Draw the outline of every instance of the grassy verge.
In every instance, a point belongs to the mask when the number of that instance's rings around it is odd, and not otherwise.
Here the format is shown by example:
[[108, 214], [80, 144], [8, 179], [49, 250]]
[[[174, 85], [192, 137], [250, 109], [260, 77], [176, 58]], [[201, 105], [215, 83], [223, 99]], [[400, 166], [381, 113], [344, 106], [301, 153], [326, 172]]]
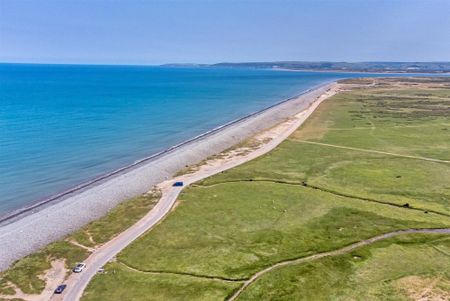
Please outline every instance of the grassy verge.
[[13, 290], [7, 288], [7, 283], [10, 282], [19, 288], [25, 293], [32, 294], [40, 293], [45, 287], [45, 281], [39, 276], [44, 274], [45, 271], [51, 268], [51, 261], [58, 259], [64, 259], [67, 266], [70, 267], [75, 265], [75, 263], [81, 261], [86, 258], [89, 254], [85, 249], [74, 245], [66, 241], [59, 241], [49, 245], [40, 251], [31, 255], [27, 256], [13, 264], [12, 268], [1, 274], [1, 280], [3, 287], [0, 292], [4, 294], [14, 294]]
[[14, 294], [14, 290], [8, 286], [8, 282], [12, 283], [26, 293], [33, 294], [40, 293], [45, 287], [45, 282], [40, 276], [51, 267], [51, 262], [57, 259], [61, 259], [65, 260], [66, 267], [71, 268], [77, 263], [88, 257], [90, 253], [88, 249], [76, 245], [71, 242], [74, 241], [86, 247], [95, 247], [111, 239], [116, 235], [129, 227], [134, 223], [145, 215], [156, 203], [159, 199], [160, 193], [155, 191], [122, 203], [112, 210], [104, 217], [87, 225], [81, 230], [69, 236], [64, 240], [58, 241], [49, 245], [38, 252], [31, 255], [27, 256], [13, 264], [11, 268], [0, 274], [0, 294]]
[[88, 246], [97, 246], [110, 240], [115, 236], [128, 228], [145, 215], [156, 204], [160, 197], [160, 193], [156, 190], [122, 203], [113, 209], [109, 214], [102, 218], [91, 223], [79, 231], [74, 234], [70, 237], [79, 243]]

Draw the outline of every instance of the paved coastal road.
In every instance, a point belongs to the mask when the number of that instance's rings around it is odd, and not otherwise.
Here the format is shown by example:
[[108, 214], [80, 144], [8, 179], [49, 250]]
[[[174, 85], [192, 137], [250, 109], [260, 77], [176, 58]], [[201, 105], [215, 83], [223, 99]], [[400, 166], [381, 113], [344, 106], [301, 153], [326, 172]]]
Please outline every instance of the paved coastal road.
[[[68, 278], [67, 283], [68, 287], [66, 292], [63, 296], [63, 300], [79, 300], [85, 288], [97, 271], [134, 240], [156, 224], [169, 212], [182, 188], [174, 187], [164, 193], [161, 199], [155, 207], [142, 219], [137, 223], [117, 237], [104, 245], [93, 253], [86, 261], [87, 267], [82, 273], [77, 274], [73, 274]], [[59, 298], [55, 296], [53, 300], [57, 300]]]
[[66, 282], [67, 286], [65, 293], [60, 296], [54, 296], [52, 300], [76, 301], [80, 299], [90, 280], [94, 277], [98, 270], [136, 239], [154, 226], [159, 222], [168, 214], [175, 203], [183, 187], [172, 187], [173, 181], [183, 181], [186, 186], [213, 175], [245, 163], [270, 151], [276, 147], [299, 127], [313, 112], [322, 101], [336, 93], [336, 86], [321, 96], [305, 110], [298, 114], [293, 118], [265, 133], [271, 138], [271, 140], [249, 154], [222, 161], [217, 164], [205, 165], [200, 168], [200, 170], [194, 173], [180, 176], [170, 181], [166, 181], [158, 185], [162, 193], [162, 197], [158, 203], [145, 217], [110, 241], [93, 252], [85, 262], [87, 266], [83, 272], [76, 274], [71, 274]]
[[[172, 187], [171, 184], [175, 181], [183, 181], [185, 185], [188, 185], [210, 176], [219, 172], [236, 166], [250, 160], [247, 155], [240, 160], [236, 161], [231, 161], [227, 164], [218, 167], [205, 170], [204, 171], [179, 177], [172, 181], [167, 181], [159, 185], [162, 192], [162, 197], [158, 203], [145, 217], [128, 229], [92, 253], [92, 255], [85, 261], [87, 265], [86, 269], [80, 273], [71, 275], [66, 282], [68, 286], [66, 293], [62, 296], [63, 300], [72, 301], [79, 300], [83, 292], [87, 285], [97, 272], [103, 266], [122, 250], [140, 236], [150, 229], [160, 221], [168, 214], [175, 203], [183, 187]], [[56, 296], [51, 300], [59, 300]]]

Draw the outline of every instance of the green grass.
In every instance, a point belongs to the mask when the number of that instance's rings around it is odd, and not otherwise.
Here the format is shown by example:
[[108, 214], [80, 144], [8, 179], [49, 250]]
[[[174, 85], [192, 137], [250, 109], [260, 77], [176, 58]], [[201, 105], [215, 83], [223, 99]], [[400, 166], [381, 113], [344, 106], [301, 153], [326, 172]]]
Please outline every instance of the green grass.
[[406, 300], [412, 300], [408, 294], [408, 289], [423, 290], [418, 284], [420, 279], [430, 279], [436, 281], [435, 286], [428, 289], [436, 294], [447, 292], [447, 297], [450, 296], [449, 286], [450, 282], [450, 236], [424, 235], [415, 234], [402, 236], [370, 245], [340, 256], [325, 258], [307, 263], [280, 268], [264, 275], [248, 287], [239, 298], [239, 300]]
[[[450, 227], [450, 197], [450, 164], [307, 144], [303, 140], [447, 160], [450, 156], [449, 121], [448, 89], [421, 89], [391, 88], [388, 81], [379, 88], [366, 88], [340, 94], [322, 104], [305, 125], [273, 151], [246, 164], [207, 179], [185, 189], [178, 199], [179, 205], [162, 223], [136, 241], [117, 256], [118, 263], [107, 265], [107, 269], [120, 269], [119, 275], [97, 276], [87, 291], [85, 300], [107, 300], [117, 292], [121, 297], [137, 300], [176, 300], [182, 293], [179, 280], [188, 276], [174, 275], [185, 273], [201, 276], [197, 279], [203, 281], [205, 276], [238, 279], [248, 278], [256, 272], [277, 262], [340, 248], [357, 241], [380, 234], [400, 229], [427, 227]], [[369, 273], [366, 277], [346, 282], [354, 267], [341, 257], [321, 260], [318, 266], [307, 265], [306, 271], [313, 273], [309, 284], [309, 300], [325, 298], [363, 300], [361, 296], [372, 298], [376, 296], [388, 300], [393, 288], [386, 286], [378, 288], [368, 287], [372, 279], [378, 283], [380, 279]], [[258, 288], [257, 284], [242, 296], [250, 300], [259, 300], [261, 296], [272, 296], [269, 292], [275, 289], [279, 300], [296, 300], [298, 288], [294, 278], [291, 284], [277, 283], [278, 277], [285, 277], [277, 274]], [[422, 259], [436, 251], [426, 236], [413, 243], [406, 239], [403, 245], [427, 249]], [[233, 293], [234, 287], [225, 287], [221, 297], [190, 294], [188, 300], [220, 300]], [[441, 252], [436, 262], [424, 260], [421, 268], [431, 275], [444, 256]], [[164, 285], [158, 284], [157, 291], [162, 290], [164, 295], [147, 296], [144, 283], [152, 287], [158, 281], [166, 281]], [[387, 272], [387, 277], [403, 271], [406, 276], [413, 272], [400, 265], [392, 265], [392, 272]], [[370, 271], [375, 272], [377, 265], [390, 264], [394, 259], [384, 262], [380, 255]], [[342, 262], [342, 269], [325, 269], [334, 261]], [[422, 211], [372, 202], [377, 201], [418, 208]], [[113, 285], [120, 282], [128, 283], [128, 292]], [[415, 250], [400, 255], [410, 262]], [[207, 291], [213, 287], [205, 283], [198, 289]], [[387, 245], [399, 244], [404, 238], [398, 238]], [[141, 272], [165, 272], [163, 276]], [[300, 277], [295, 270], [287, 276]], [[355, 289], [357, 282], [361, 280], [361, 289]], [[367, 246], [365, 253], [372, 254]], [[124, 265], [136, 270], [124, 269]]]
[[[97, 275], [89, 285], [82, 300], [224, 300], [237, 289], [243, 279], [278, 262], [341, 248], [349, 244], [383, 233], [410, 228], [450, 227], [450, 164], [303, 143], [309, 141], [446, 160], [450, 160], [450, 89], [444, 89], [445, 81], [414, 80], [408, 79], [402, 83], [436, 85], [431, 88], [392, 87], [389, 79], [374, 87], [364, 87], [342, 93], [323, 103], [301, 128], [269, 154], [188, 187], [181, 194], [176, 208], [163, 222], [134, 242], [117, 256], [117, 261], [106, 265], [107, 273]], [[354, 300], [403, 300], [409, 293], [406, 280], [413, 275], [425, 280], [438, 278], [437, 285], [448, 290], [448, 272], [449, 236], [427, 235], [411, 235], [377, 243], [344, 255], [320, 260], [306, 264], [279, 269], [265, 275], [245, 291], [241, 298], [251, 300]], [[106, 242], [138, 220], [154, 206], [160, 194], [152, 193], [121, 204], [102, 219], [92, 223], [62, 241], [51, 244], [42, 250], [15, 263], [11, 269], [0, 275], [0, 292], [12, 294], [7, 282], [12, 282], [28, 293], [39, 293], [46, 284], [39, 278], [56, 258], [66, 259], [68, 267], [87, 257], [90, 252], [71, 243], [71, 240], [90, 248]], [[417, 210], [400, 207], [406, 203]]]
[[[87, 257], [89, 253], [84, 249], [65, 241], [59, 241], [49, 245], [42, 250], [26, 257], [18, 261], [7, 271], [1, 274], [2, 284], [4, 284], [3, 288], [5, 288], [6, 282], [11, 282], [21, 289], [23, 292], [31, 294], [40, 293], [45, 287], [45, 281], [38, 277], [51, 267], [51, 261], [57, 259], [66, 259], [66, 266], [71, 266]], [[15, 292], [9, 290], [2, 291], [2, 293], [11, 294]]]
[[[428, 101], [413, 99], [392, 99], [380, 96], [372, 97], [378, 89], [366, 89], [362, 91], [342, 93], [323, 103], [301, 128], [275, 150], [269, 154], [236, 168], [205, 180], [204, 184], [241, 180], [252, 180], [264, 179], [299, 182], [303, 182], [329, 190], [363, 198], [369, 198], [402, 205], [407, 203], [414, 207], [450, 214], [450, 185], [447, 179], [450, 178], [450, 163], [435, 162], [325, 146], [301, 143], [303, 140], [364, 149], [389, 152], [402, 155], [412, 155], [450, 161], [450, 99], [432, 99]], [[415, 105], [422, 110], [420, 115], [411, 117], [397, 112]], [[427, 89], [420, 91], [438, 98], [443, 94], [441, 90]], [[401, 94], [403, 90], [391, 90], [384, 92], [390, 95]], [[445, 102], [446, 106], [442, 106], [441, 102]], [[386, 113], [387, 109], [393, 112]]]
[[[449, 134], [445, 131], [449, 129], [450, 123], [448, 118], [450, 109], [450, 89], [439, 90], [433, 89], [420, 89], [420, 93], [413, 89], [394, 88], [386, 89], [373, 88], [342, 93], [334, 97], [332, 101], [322, 105], [314, 116], [307, 121], [302, 131], [298, 131], [294, 136], [299, 136], [304, 139], [319, 140], [331, 143], [339, 142], [340, 144], [365, 148], [377, 148], [381, 150], [392, 151], [407, 154], [418, 154], [427, 155], [426, 151], [431, 151], [430, 156], [434, 158], [433, 153], [436, 148], [447, 150], [446, 154], [448, 157]], [[415, 94], [429, 95], [425, 97], [416, 97]], [[317, 135], [318, 131], [322, 135]]]
[[[67, 268], [71, 268], [78, 262], [82, 261], [88, 257], [90, 253], [85, 249], [70, 243], [73, 240], [83, 245], [90, 247], [106, 242], [130, 226], [145, 215], [156, 203], [160, 197], [160, 193], [155, 191], [151, 193], [143, 195], [120, 204], [106, 215], [102, 218], [89, 224], [81, 230], [69, 236], [64, 240], [53, 243], [44, 248], [38, 252], [23, 258], [14, 263], [11, 268], [0, 274], [0, 293], [7, 294], [14, 294], [13, 290], [6, 285], [10, 281], [24, 292], [32, 294], [40, 293], [45, 287], [45, 283], [39, 276], [51, 267], [51, 262], [56, 259], [63, 259]], [[87, 233], [90, 233], [93, 241], [90, 240]]]
[[232, 181], [247, 180], [263, 180], [286, 181], [298, 183], [303, 182], [329, 190], [362, 198], [370, 198], [385, 202], [395, 203], [399, 205], [407, 204], [426, 210], [434, 210], [450, 215], [450, 185], [447, 179], [450, 178], [450, 164], [440, 163], [381, 155], [300, 143], [289, 139], [271, 153], [237, 168], [224, 172], [219, 175], [204, 180], [202, 184], [207, 185]]
[[148, 274], [144, 274], [130, 270], [117, 263], [107, 265], [106, 273], [96, 276], [89, 285], [86, 293], [82, 299], [89, 301], [106, 300], [111, 301], [118, 300], [159, 300], [163, 301], [170, 300], [210, 300], [212, 301], [225, 299], [229, 292], [235, 290], [241, 284], [237, 283], [206, 279], [182, 275], [174, 275], [160, 274], [156, 275]]
[[161, 224], [152, 231], [137, 240], [118, 256], [118, 260], [136, 269], [147, 271], [164, 271], [181, 272], [238, 279], [248, 277], [255, 272], [278, 261], [307, 255], [340, 247], [359, 240], [397, 229], [413, 227], [438, 227], [450, 225], [450, 218], [402, 209], [376, 205], [364, 201], [345, 198], [295, 185], [288, 185], [266, 182], [237, 182], [205, 187], [192, 187], [180, 196], [181, 203], [173, 213]]
[[110, 240], [115, 236], [128, 228], [141, 218], [156, 204], [160, 197], [160, 192], [155, 191], [136, 197], [129, 201], [120, 204], [112, 210], [109, 214], [102, 218], [89, 224], [85, 227], [71, 236], [77, 242], [87, 246], [93, 246], [105, 243]]
[[[343, 93], [336, 96], [324, 108], [320, 108], [315, 117], [307, 121], [303, 131], [298, 131], [292, 138], [318, 141], [326, 143], [391, 152], [408, 155], [415, 155], [446, 160], [450, 160], [450, 121], [448, 117], [450, 113], [450, 97], [444, 98], [414, 98], [394, 97], [402, 94], [402, 90], [388, 90], [385, 96], [379, 93], [375, 94], [378, 89], [369, 89], [357, 92]], [[431, 97], [440, 97], [439, 90], [426, 90]]]

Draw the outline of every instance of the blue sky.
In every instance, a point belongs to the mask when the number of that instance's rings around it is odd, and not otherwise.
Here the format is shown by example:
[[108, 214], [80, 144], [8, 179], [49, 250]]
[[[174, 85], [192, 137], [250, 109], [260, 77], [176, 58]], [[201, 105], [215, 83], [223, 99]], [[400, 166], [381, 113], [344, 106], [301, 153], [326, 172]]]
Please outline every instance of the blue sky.
[[316, 60], [351, 61], [450, 61], [450, 0], [393, 0], [291, 1], [285, 0], [223, 1], [217, 0], [205, 1], [183, 0], [147, 1], [53, 0], [0, 0], [0, 62], [7, 62], [139, 64], [180, 63], [184, 62], [205, 63], [228, 61]]

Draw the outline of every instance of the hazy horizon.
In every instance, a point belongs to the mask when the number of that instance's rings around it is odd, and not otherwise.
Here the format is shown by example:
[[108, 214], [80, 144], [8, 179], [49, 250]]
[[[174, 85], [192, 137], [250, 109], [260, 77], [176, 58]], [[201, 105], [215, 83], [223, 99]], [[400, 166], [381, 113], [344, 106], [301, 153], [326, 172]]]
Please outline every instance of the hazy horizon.
[[196, 0], [150, 1], [65, 1], [45, 0], [37, 2], [26, 0], [1, 0], [0, 5], [0, 61], [7, 63], [130, 65], [193, 64], [207, 64], [225, 62], [316, 61], [344, 62], [450, 62], [450, 41], [448, 37], [450, 2], [441, 0], [423, 1], [414, 0], [410, 1], [358, 1], [354, 0], [338, 1], [200, 1]]
[[21, 62], [16, 62], [0, 61], [0, 64], [9, 64], [50, 65], [85, 65], [89, 66], [93, 65], [104, 66], [136, 66], [161, 67], [173, 65], [186, 66], [209, 66], [217, 64], [228, 63], [232, 64], [247, 63], [273, 63], [294, 62], [317, 63], [443, 63], [447, 64], [450, 63], [450, 59], [449, 61], [353, 61], [329, 61], [325, 60], [321, 61], [295, 61], [277, 60], [272, 61], [228, 61], [208, 63], [183, 62], [177, 63], [168, 62], [157, 64], [148, 64], [144, 63], [140, 64], [118, 63], [86, 63], [82, 62], [78, 63], [51, 62], [29, 62], [25, 61]]

